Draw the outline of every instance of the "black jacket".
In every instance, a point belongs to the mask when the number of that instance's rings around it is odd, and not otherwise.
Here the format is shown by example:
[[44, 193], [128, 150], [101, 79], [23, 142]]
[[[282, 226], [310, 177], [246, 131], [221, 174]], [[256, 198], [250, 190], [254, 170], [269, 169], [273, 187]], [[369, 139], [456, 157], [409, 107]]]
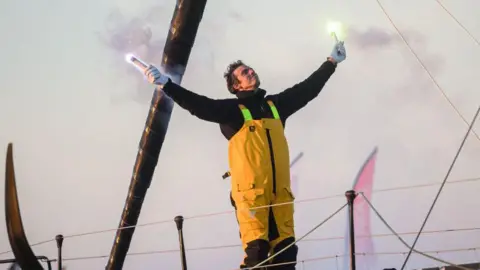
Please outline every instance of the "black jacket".
[[288, 117], [303, 107], [318, 95], [330, 77], [335, 71], [336, 65], [329, 61], [325, 61], [319, 68], [303, 81], [277, 94], [265, 96], [267, 91], [258, 88], [256, 91], [245, 91], [237, 93], [237, 98], [223, 99], [212, 99], [192, 92], [176, 84], [169, 80], [163, 87], [163, 91], [169, 96], [181, 107], [187, 110], [193, 115], [203, 120], [218, 123], [223, 135], [229, 140], [243, 126], [244, 120], [243, 116], [238, 105], [242, 104], [249, 109], [254, 119], [267, 118], [274, 118], [266, 101], [271, 100], [276, 106], [284, 126]]

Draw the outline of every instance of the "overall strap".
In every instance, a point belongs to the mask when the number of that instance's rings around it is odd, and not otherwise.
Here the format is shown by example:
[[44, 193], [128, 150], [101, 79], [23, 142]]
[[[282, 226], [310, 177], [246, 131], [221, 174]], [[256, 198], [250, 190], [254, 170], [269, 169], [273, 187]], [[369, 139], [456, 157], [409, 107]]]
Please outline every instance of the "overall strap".
[[271, 109], [272, 113], [274, 117], [274, 119], [280, 119], [280, 116], [277, 109], [274, 104], [271, 100], [267, 100], [267, 102], [269, 105]]
[[250, 112], [244, 105], [240, 104], [238, 105], [241, 111], [245, 121], [249, 121], [254, 119], [253, 118]]

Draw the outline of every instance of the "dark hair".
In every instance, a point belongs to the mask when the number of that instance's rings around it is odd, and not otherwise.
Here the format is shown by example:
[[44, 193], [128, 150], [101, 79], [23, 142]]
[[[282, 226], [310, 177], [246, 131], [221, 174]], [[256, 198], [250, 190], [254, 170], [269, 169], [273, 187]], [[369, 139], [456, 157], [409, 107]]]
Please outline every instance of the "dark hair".
[[234, 94], [238, 91], [232, 86], [239, 81], [237, 79], [233, 74], [234, 70], [238, 68], [239, 66], [246, 65], [240, 60], [238, 60], [228, 65], [227, 69], [224, 74], [224, 78], [225, 78], [228, 90], [233, 94]]

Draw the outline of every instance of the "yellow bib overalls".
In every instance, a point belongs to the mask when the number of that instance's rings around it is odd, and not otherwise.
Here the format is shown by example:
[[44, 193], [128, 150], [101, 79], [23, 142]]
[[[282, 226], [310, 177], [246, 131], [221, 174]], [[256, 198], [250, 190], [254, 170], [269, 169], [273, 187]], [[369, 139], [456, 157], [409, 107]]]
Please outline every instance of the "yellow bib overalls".
[[270, 252], [274, 249], [277, 244], [288, 238], [294, 238], [294, 222], [293, 218], [294, 208], [293, 203], [270, 207], [269, 204], [279, 204], [287, 202], [293, 202], [294, 198], [290, 186], [289, 149], [284, 133], [284, 128], [277, 110], [272, 101], [267, 101], [273, 114], [273, 119], [266, 118], [255, 120], [248, 109], [242, 105], [238, 105], [244, 117], [244, 126], [229, 140], [229, 161], [231, 180], [231, 196], [237, 210], [236, 215], [239, 226], [241, 240], [245, 251], [249, 242], [261, 239], [269, 242]]

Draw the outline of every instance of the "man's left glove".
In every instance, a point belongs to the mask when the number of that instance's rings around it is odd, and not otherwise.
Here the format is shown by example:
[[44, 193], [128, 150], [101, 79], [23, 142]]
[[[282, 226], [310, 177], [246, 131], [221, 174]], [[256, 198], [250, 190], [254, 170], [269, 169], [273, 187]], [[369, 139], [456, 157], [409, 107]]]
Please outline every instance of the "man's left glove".
[[147, 78], [148, 82], [149, 82], [152, 84], [163, 86], [164, 84], [168, 82], [169, 79], [170, 78], [160, 72], [155, 66], [151, 65], [145, 70], [145, 75]]

